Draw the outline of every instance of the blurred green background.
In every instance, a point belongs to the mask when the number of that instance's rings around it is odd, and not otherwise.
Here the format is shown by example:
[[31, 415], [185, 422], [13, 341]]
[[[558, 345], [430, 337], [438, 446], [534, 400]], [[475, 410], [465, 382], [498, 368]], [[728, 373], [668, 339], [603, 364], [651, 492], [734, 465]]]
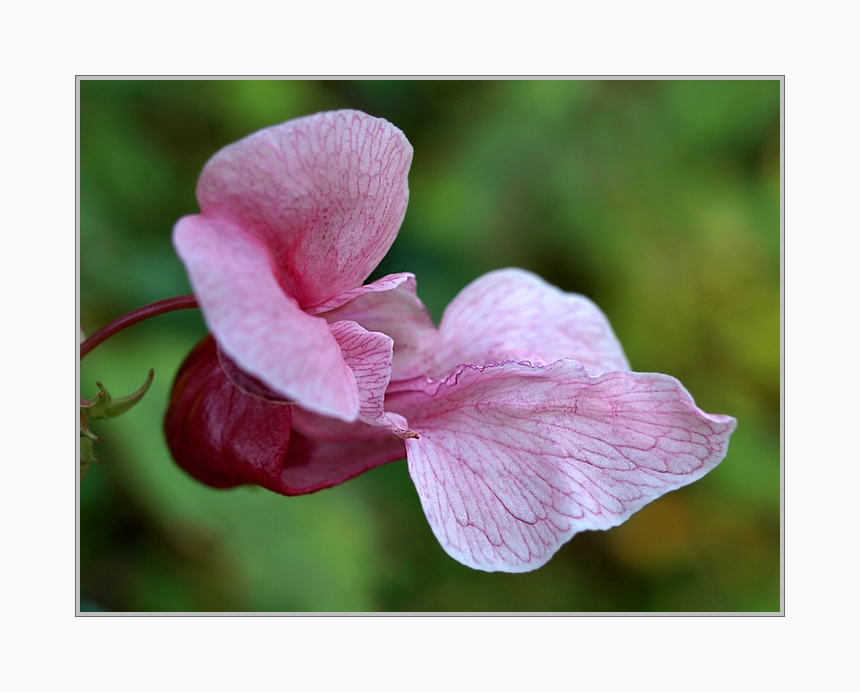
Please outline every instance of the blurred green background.
[[202, 166], [217, 149], [265, 126], [322, 110], [356, 108], [387, 119], [403, 130], [414, 147], [409, 206], [399, 237], [373, 277], [406, 270], [418, 276], [419, 294], [438, 321], [445, 306], [469, 281], [490, 270], [511, 265], [530, 269], [563, 289], [592, 297], [608, 316], [635, 370], [666, 373], [679, 378], [706, 412], [731, 414], [739, 420], [726, 460], [703, 480], [662, 497], [613, 530], [578, 534], [544, 567], [524, 575], [474, 572], [447, 557], [428, 528], [404, 461], [391, 463], [333, 489], [289, 499], [255, 487], [221, 491], [200, 485], [173, 464], [160, 427], [174, 373], [205, 329], [197, 311], [174, 312], [134, 327], [96, 349], [81, 365], [81, 396], [94, 397], [98, 379], [116, 396], [131, 392], [154, 367], [156, 380], [142, 403], [125, 417], [92, 425], [107, 440], [95, 450], [104, 464], [92, 468], [80, 487], [80, 593], [82, 610], [181, 611], [777, 611], [780, 607], [780, 136], [779, 81], [750, 81], [80, 81], [80, 320], [87, 334], [133, 308], [191, 290], [171, 244], [171, 227], [180, 216], [198, 211], [193, 189]]

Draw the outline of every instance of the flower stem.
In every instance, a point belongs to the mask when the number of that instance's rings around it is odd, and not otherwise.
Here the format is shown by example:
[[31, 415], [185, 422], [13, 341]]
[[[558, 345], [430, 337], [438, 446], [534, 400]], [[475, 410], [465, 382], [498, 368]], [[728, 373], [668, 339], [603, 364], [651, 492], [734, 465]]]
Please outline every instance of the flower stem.
[[114, 320], [94, 333], [80, 345], [80, 358], [82, 359], [98, 345], [127, 327], [152, 317], [174, 311], [199, 307], [195, 295], [184, 295], [159, 301], [137, 309]]

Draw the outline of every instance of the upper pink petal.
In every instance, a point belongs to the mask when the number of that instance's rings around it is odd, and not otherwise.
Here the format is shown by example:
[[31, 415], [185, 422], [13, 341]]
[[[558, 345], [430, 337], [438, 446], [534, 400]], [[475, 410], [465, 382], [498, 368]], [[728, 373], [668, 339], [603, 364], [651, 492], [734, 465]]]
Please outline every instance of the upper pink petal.
[[369, 331], [385, 333], [394, 340], [391, 379], [403, 379], [423, 373], [427, 366], [427, 354], [432, 352], [438, 336], [437, 331], [428, 312], [416, 294], [415, 276], [406, 272], [387, 276], [372, 283], [342, 294], [309, 311], [324, 318], [330, 323], [343, 320], [354, 321]]
[[611, 371], [630, 369], [622, 348], [603, 313], [588, 299], [582, 296], [563, 292], [535, 275], [520, 269], [503, 269], [484, 275], [465, 288], [446, 309], [439, 329], [440, 338], [433, 355], [432, 375], [442, 377], [459, 364], [468, 363], [480, 365], [498, 363], [507, 360], [521, 360], [539, 364], [550, 363], [562, 358], [570, 358], [583, 364], [592, 376]]
[[324, 319], [305, 314], [294, 299], [284, 292], [271, 255], [259, 239], [223, 220], [197, 216], [181, 218], [174, 229], [174, 244], [188, 271], [190, 280], [208, 326], [223, 350], [243, 371], [260, 380], [277, 393], [311, 410], [348, 421], [356, 420], [359, 410], [359, 398], [354, 376], [342, 357], [341, 350]]
[[413, 150], [401, 131], [386, 121], [357, 111], [343, 110], [307, 116], [256, 133], [220, 150], [205, 164], [196, 193], [204, 215], [227, 219], [258, 237], [268, 247], [282, 273], [284, 287], [305, 309], [361, 284], [382, 259], [395, 238], [405, 213], [408, 197], [407, 176]]
[[420, 438], [406, 440], [410, 472], [432, 529], [446, 551], [461, 562], [478, 570], [520, 572], [542, 566], [573, 534], [586, 529], [606, 529], [619, 524], [654, 498], [700, 478], [724, 459], [735, 419], [701, 412], [678, 381], [666, 375], [614, 371], [591, 379], [579, 363], [564, 360], [542, 367], [510, 362], [495, 366], [458, 368], [445, 382], [438, 382], [435, 395], [426, 382], [422, 390], [389, 393], [388, 407], [405, 415]]

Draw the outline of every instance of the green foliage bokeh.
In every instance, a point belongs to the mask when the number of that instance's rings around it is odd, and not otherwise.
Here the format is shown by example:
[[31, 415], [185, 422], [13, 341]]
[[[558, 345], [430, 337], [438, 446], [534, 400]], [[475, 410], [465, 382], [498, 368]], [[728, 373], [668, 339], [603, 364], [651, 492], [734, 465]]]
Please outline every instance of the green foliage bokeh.
[[403, 130], [414, 147], [409, 206], [399, 237], [373, 277], [405, 270], [417, 274], [420, 295], [437, 321], [448, 302], [470, 281], [491, 269], [519, 265], [563, 289], [588, 295], [608, 316], [635, 370], [667, 373], [680, 379], [705, 411], [735, 415], [739, 422], [725, 461], [702, 481], [664, 496], [612, 531], [577, 534], [545, 567], [522, 576], [471, 571], [447, 557], [431, 534], [403, 461], [384, 466], [336, 488], [293, 499], [255, 488], [215, 491], [192, 480], [171, 462], [160, 424], [174, 373], [206, 328], [196, 310], [172, 314], [138, 325], [102, 345], [81, 364], [81, 396], [92, 397], [99, 379], [118, 397], [137, 389], [152, 366], [157, 377], [143, 403], [121, 419], [93, 424], [106, 440], [95, 449], [103, 464], [90, 470], [80, 489], [80, 593], [82, 610], [163, 611], [778, 611], [780, 605], [780, 83], [774, 80], [580, 81], [82, 81], [80, 85], [80, 320], [86, 334], [139, 305], [191, 291], [171, 246], [171, 227], [180, 216], [198, 211], [193, 191], [202, 166], [217, 149], [260, 128], [322, 110], [352, 107], [389, 120]]

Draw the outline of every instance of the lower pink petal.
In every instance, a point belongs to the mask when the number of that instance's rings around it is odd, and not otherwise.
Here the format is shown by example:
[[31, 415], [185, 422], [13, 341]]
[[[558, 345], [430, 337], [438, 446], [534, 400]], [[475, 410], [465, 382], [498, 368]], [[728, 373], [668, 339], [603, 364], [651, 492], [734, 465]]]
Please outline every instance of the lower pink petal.
[[580, 363], [563, 360], [541, 368], [513, 362], [488, 367], [461, 366], [444, 382], [438, 382], [434, 393], [426, 382], [420, 391], [389, 393], [388, 408], [404, 414], [420, 438], [406, 440], [409, 468], [433, 531], [448, 554], [470, 567], [490, 571], [522, 572], [540, 567], [575, 533], [588, 529], [606, 529], [619, 524], [651, 500], [701, 477], [724, 459], [735, 419], [702, 413], [678, 381], [666, 375], [614, 372], [591, 378]]
[[304, 313], [296, 301], [283, 291], [270, 254], [260, 241], [241, 229], [225, 221], [197, 215], [181, 218], [174, 231], [174, 244], [188, 271], [190, 280], [208, 325], [224, 352], [246, 373], [259, 379], [277, 393], [311, 410], [348, 421], [356, 420], [359, 408], [358, 393], [353, 375], [342, 358], [341, 350], [324, 320]]

